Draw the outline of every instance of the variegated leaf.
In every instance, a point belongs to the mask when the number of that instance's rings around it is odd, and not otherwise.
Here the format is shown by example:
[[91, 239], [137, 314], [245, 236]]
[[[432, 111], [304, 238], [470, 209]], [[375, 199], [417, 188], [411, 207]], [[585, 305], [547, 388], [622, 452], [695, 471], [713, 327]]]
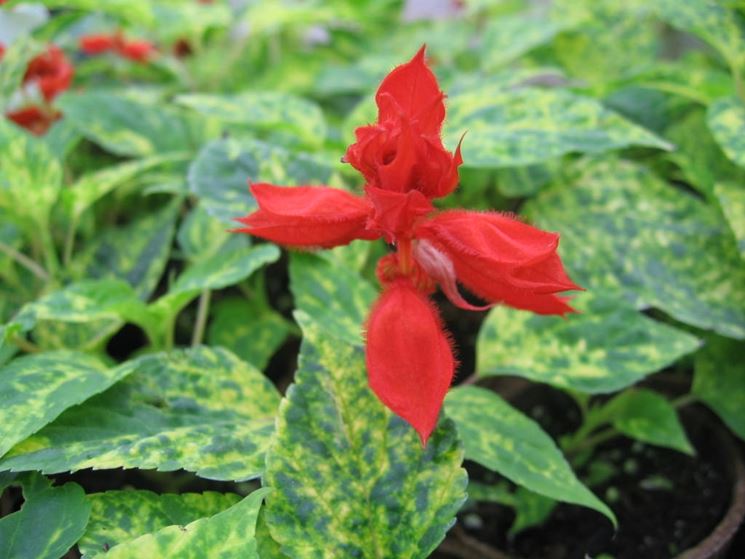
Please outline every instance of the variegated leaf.
[[65, 413], [43, 430], [14, 447], [0, 463], [0, 470], [14, 471], [35, 469], [50, 473], [92, 468], [138, 468], [168, 471], [182, 468], [209, 479], [238, 480], [254, 478], [262, 472], [265, 451], [271, 440], [279, 395], [267, 378], [226, 350], [199, 347], [149, 355], [127, 362], [117, 369], [119, 375], [134, 373], [106, 392]]
[[446, 414], [454, 420], [465, 448], [466, 458], [475, 461], [536, 493], [558, 500], [592, 508], [605, 515], [615, 524], [615, 517], [610, 509], [579, 481], [551, 437], [544, 432], [538, 424], [512, 407], [494, 392], [479, 387], [468, 386], [453, 388], [448, 394], [445, 401]]
[[462, 451], [451, 422], [443, 421], [424, 449], [411, 427], [386, 409], [368, 389], [362, 347], [325, 334], [326, 326], [298, 310], [296, 317], [303, 327], [304, 336], [296, 382], [289, 390], [280, 408], [276, 443], [269, 452], [263, 484], [274, 489], [267, 499], [265, 517], [272, 536], [281, 546], [281, 551], [291, 559], [355, 557], [362, 558], [392, 557], [407, 559], [428, 557], [445, 535], [465, 497], [466, 473], [461, 467]]

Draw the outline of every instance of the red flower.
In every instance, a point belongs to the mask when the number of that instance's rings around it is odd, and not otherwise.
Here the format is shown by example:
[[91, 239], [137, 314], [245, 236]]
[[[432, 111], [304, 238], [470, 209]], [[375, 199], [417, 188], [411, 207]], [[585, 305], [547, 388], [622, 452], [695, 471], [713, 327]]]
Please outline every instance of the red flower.
[[35, 83], [38, 87], [46, 101], [50, 102], [60, 93], [69, 87], [75, 70], [60, 48], [54, 45], [49, 45], [47, 51], [37, 56], [30, 61], [23, 79], [23, 84]]
[[82, 36], [79, 41], [80, 48], [85, 54], [96, 55], [111, 51], [124, 58], [137, 62], [144, 63], [150, 60], [156, 52], [155, 46], [150, 42], [143, 40], [127, 41], [120, 31], [112, 34], [95, 34]]
[[[424, 445], [434, 428], [446, 393], [452, 381], [456, 365], [449, 338], [429, 297], [438, 286], [452, 303], [467, 310], [484, 310], [497, 303], [542, 314], [564, 314], [574, 311], [559, 293], [580, 288], [567, 276], [557, 252], [559, 235], [537, 229], [507, 214], [459, 210], [437, 211], [430, 200], [449, 194], [457, 185], [460, 149], [451, 154], [442, 145], [440, 132], [445, 113], [442, 95], [433, 72], [426, 66], [423, 47], [410, 62], [396, 68], [383, 80], [376, 96], [379, 111], [377, 124], [356, 129], [357, 142], [348, 148], [345, 159], [361, 172], [366, 180], [364, 197], [326, 186], [282, 187], [257, 183], [250, 187], [260, 209], [238, 220], [245, 225], [238, 230], [293, 248], [327, 248], [347, 244], [353, 240], [385, 238], [397, 251], [382, 258], [376, 272], [384, 291], [371, 310], [366, 327], [366, 360], [370, 387], [386, 406], [410, 423], [418, 433]], [[460, 294], [458, 282], [490, 303], [482, 307], [471, 304]]]
[[46, 133], [51, 125], [62, 116], [60, 112], [46, 107], [34, 106], [28, 106], [13, 111], [7, 112], [6, 117], [20, 126], [28, 130], [35, 135], [40, 136]]
[[5, 47], [1, 42], [0, 45], [0, 62], [4, 56], [5, 52]]

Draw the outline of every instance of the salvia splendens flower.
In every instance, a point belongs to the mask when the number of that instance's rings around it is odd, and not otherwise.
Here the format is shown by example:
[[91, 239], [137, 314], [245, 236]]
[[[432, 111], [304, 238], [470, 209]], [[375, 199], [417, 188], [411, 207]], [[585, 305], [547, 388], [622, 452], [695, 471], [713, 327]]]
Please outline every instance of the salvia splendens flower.
[[[344, 158], [365, 177], [364, 197], [326, 186], [285, 187], [262, 183], [249, 186], [260, 209], [238, 220], [244, 226], [238, 230], [294, 249], [331, 248], [359, 239], [384, 239], [397, 249], [379, 261], [376, 273], [383, 289], [366, 323], [366, 361], [370, 387], [384, 404], [415, 427], [424, 445], [435, 426], [443, 401], [453, 379], [456, 364], [450, 338], [430, 298], [438, 286], [457, 307], [481, 311], [497, 303], [538, 313], [563, 315], [573, 310], [559, 293], [579, 288], [567, 275], [557, 254], [558, 234], [540, 230], [504, 213], [459, 210], [437, 211], [431, 200], [446, 196], [456, 188], [461, 161], [460, 146], [452, 154], [442, 145], [441, 128], [445, 115], [444, 96], [425, 60], [424, 46], [411, 61], [394, 69], [382, 82], [376, 94], [378, 122], [356, 129], [356, 142], [349, 147]], [[458, 282], [491, 304], [480, 307], [467, 302], [458, 290]]]
[[155, 46], [150, 42], [143, 40], [129, 40], [125, 39], [121, 32], [106, 34], [94, 34], [82, 36], [79, 41], [80, 48], [85, 54], [92, 55], [98, 55], [108, 52], [112, 52], [122, 57], [136, 62], [145, 63], [149, 61], [156, 53]]

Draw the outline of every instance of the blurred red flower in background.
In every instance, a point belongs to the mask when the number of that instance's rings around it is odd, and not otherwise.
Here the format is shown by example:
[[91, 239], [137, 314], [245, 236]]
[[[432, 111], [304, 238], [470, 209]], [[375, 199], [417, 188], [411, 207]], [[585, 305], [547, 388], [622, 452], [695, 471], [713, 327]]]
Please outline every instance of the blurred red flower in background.
[[[384, 404], [415, 427], [424, 445], [434, 428], [456, 367], [451, 342], [429, 297], [438, 285], [453, 304], [468, 310], [484, 310], [497, 303], [538, 313], [563, 315], [573, 311], [566, 298], [556, 294], [580, 288], [567, 276], [557, 252], [559, 234], [542, 231], [506, 214], [460, 210], [437, 211], [431, 200], [448, 195], [457, 185], [461, 157], [459, 145], [453, 154], [442, 145], [441, 129], [445, 114], [444, 96], [425, 60], [424, 46], [411, 61], [394, 69], [382, 82], [376, 94], [378, 122], [356, 129], [356, 142], [348, 148], [344, 159], [360, 171], [366, 180], [364, 197], [326, 186], [281, 187], [263, 183], [250, 185], [260, 209], [238, 220], [245, 226], [238, 230], [293, 248], [331, 248], [359, 239], [383, 238], [397, 249], [381, 259], [376, 272], [384, 290], [370, 312], [366, 327], [366, 360], [370, 387]], [[482, 307], [471, 304], [459, 293], [458, 282], [490, 303]]]
[[85, 54], [92, 55], [98, 55], [108, 52], [112, 52], [124, 58], [137, 62], [146, 63], [155, 55], [157, 51], [154, 45], [148, 41], [144, 40], [126, 40], [121, 32], [107, 34], [94, 34], [82, 36], [79, 40], [79, 47]]

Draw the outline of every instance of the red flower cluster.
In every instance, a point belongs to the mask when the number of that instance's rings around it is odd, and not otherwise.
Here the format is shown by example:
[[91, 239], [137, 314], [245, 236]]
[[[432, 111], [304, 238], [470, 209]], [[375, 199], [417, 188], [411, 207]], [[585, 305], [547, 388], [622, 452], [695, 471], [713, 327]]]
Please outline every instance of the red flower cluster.
[[21, 126], [38, 135], [44, 134], [55, 120], [60, 118], [61, 114], [51, 106], [51, 102], [61, 93], [69, 88], [74, 74], [74, 68], [60, 48], [54, 45], [50, 45], [45, 52], [32, 59], [28, 65], [23, 80], [23, 85], [27, 88], [37, 88], [40, 95], [40, 99], [30, 102], [19, 108], [6, 113], [6, 117]]
[[[378, 122], [356, 129], [357, 142], [349, 147], [344, 159], [361, 172], [366, 181], [364, 197], [325, 186], [280, 187], [268, 184], [250, 185], [260, 209], [238, 220], [245, 225], [239, 230], [292, 248], [329, 248], [360, 239], [384, 239], [395, 246], [397, 251], [382, 258], [376, 271], [384, 291], [371, 310], [366, 327], [366, 356], [369, 384], [382, 402], [416, 429], [424, 445], [433, 430], [456, 367], [450, 340], [429, 297], [438, 286], [457, 307], [478, 311], [500, 303], [542, 314], [565, 314], [573, 310], [559, 292], [580, 288], [567, 276], [557, 253], [559, 234], [542, 231], [505, 214], [459, 210], [436, 211], [431, 200], [450, 194], [457, 186], [460, 146], [452, 154], [443, 147], [440, 135], [445, 114], [444, 95], [425, 61], [423, 47], [411, 61], [394, 69], [382, 82], [376, 95]], [[458, 282], [491, 304], [480, 307], [467, 302], [458, 290]]]
[[120, 31], [112, 34], [97, 34], [87, 35], [80, 38], [79, 43], [80, 48], [85, 54], [92, 55], [98, 55], [107, 52], [113, 52], [122, 57], [136, 62], [145, 63], [149, 61], [156, 52], [154, 45], [148, 41], [142, 40], [130, 41], [125, 39]]

